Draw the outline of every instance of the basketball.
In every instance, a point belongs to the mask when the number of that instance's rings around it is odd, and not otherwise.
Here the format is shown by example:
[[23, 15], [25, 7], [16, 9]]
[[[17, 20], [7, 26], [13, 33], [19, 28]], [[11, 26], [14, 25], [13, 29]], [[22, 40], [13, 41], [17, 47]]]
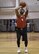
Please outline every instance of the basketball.
[[22, 7], [20, 10], [20, 14], [23, 14], [25, 11]]
[[25, 7], [26, 5], [26, 3], [24, 2], [20, 2], [20, 6]]

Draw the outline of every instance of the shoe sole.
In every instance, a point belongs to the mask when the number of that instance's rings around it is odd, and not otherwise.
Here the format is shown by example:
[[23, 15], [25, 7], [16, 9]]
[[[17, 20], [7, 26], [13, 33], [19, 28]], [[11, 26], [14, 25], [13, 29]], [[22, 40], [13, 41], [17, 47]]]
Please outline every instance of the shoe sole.
[[28, 54], [28, 52], [25, 52], [25, 54]]
[[21, 54], [21, 52], [18, 52], [18, 54]]

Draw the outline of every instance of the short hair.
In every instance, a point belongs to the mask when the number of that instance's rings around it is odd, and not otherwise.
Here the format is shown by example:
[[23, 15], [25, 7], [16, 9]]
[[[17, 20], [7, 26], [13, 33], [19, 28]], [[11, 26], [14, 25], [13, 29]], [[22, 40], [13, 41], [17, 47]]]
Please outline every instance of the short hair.
[[25, 7], [26, 5], [26, 3], [24, 2], [20, 2], [19, 6]]

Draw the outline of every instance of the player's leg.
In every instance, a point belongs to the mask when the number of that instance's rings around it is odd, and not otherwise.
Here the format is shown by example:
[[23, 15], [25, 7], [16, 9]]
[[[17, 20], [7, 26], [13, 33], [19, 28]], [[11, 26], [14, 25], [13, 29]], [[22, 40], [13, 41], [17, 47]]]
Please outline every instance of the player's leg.
[[17, 29], [17, 42], [18, 52], [17, 50], [18, 53], [21, 52], [20, 47], [20, 40], [21, 36], [20, 29]]
[[28, 43], [27, 34], [24, 35], [26, 36], [25, 39], [24, 43], [25, 45], [25, 53], [28, 52], [28, 48], [27, 47]]
[[24, 35], [25, 43], [25, 53], [28, 52], [28, 48], [27, 47], [28, 43], [27, 32], [27, 27]]
[[27, 32], [27, 28], [24, 28], [23, 31], [24, 42], [25, 46], [25, 52], [28, 52], [27, 46], [28, 44]]

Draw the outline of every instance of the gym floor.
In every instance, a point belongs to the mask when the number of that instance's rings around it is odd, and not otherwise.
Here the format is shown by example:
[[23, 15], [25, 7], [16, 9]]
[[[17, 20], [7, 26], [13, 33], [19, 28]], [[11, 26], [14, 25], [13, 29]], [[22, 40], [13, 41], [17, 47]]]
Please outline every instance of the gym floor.
[[[9, 33], [3, 32], [1, 33], [0, 31], [0, 54], [17, 54], [17, 50], [16, 37], [16, 33]], [[27, 37], [28, 35], [28, 54], [39, 54], [39, 33], [31, 32], [29, 33], [28, 33]], [[24, 42], [21, 41], [21, 52], [22, 50], [21, 54], [24, 54]]]

